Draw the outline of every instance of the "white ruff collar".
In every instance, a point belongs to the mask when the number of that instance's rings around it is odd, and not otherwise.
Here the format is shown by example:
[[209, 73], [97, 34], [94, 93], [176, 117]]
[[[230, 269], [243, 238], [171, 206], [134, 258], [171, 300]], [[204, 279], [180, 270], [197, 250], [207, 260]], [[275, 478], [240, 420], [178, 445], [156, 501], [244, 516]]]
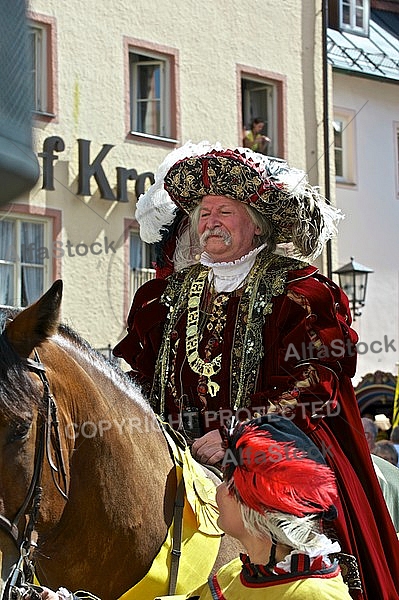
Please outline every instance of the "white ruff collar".
[[244, 256], [232, 262], [221, 262], [217, 263], [212, 261], [211, 257], [205, 252], [201, 253], [200, 263], [205, 266], [210, 267], [209, 277], [209, 281], [213, 281], [216, 293], [227, 292], [231, 292], [239, 288], [250, 271], [255, 262], [257, 255], [267, 246], [264, 244], [252, 250]]

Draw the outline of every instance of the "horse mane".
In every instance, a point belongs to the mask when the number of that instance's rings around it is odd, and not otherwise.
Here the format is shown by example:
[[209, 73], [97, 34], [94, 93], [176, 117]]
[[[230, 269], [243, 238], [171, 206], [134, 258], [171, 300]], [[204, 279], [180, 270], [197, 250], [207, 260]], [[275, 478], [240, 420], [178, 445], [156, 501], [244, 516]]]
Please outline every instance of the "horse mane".
[[[5, 333], [7, 320], [13, 319], [22, 309], [6, 308], [0, 310], [0, 413], [8, 420], [14, 420], [21, 422], [31, 418], [33, 405], [40, 409], [42, 397], [34, 380], [30, 377], [28, 368], [24, 360], [19, 356], [10, 343]], [[149, 404], [140, 391], [130, 378], [119, 366], [93, 347], [73, 329], [65, 323], [60, 323], [54, 341], [63, 347], [63, 340], [70, 344], [76, 351], [78, 362], [85, 360], [104, 375], [109, 380], [134, 402], [138, 402], [146, 410], [150, 409]], [[26, 401], [29, 396], [29, 403]]]
[[86, 353], [91, 357], [93, 361], [98, 361], [109, 368], [112, 372], [113, 369], [120, 370], [121, 375], [123, 373], [122, 370], [118, 369], [117, 365], [114, 363], [103, 354], [90, 345], [88, 341], [86, 340], [73, 329], [68, 325], [64, 323], [60, 323], [58, 326], [58, 334], [70, 341], [76, 348], [81, 350]]
[[58, 333], [60, 337], [55, 341], [66, 340], [74, 346], [79, 354], [79, 362], [85, 359], [96, 369], [100, 371], [114, 385], [120, 388], [123, 394], [129, 396], [133, 403], [138, 403], [146, 411], [150, 410], [150, 405], [147, 399], [143, 395], [137, 384], [133, 382], [130, 376], [118, 366], [118, 364], [107, 357], [96, 349], [91, 346], [89, 342], [80, 335], [73, 329], [65, 323], [61, 323], [58, 327]]

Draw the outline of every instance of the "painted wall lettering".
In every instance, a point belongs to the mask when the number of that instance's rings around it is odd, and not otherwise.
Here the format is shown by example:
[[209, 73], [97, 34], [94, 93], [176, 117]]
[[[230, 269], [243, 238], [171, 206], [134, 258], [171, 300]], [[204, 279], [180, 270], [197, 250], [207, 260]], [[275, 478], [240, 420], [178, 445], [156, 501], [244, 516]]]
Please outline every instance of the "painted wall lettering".
[[[103, 166], [103, 162], [114, 146], [110, 144], [104, 144], [93, 160], [90, 154], [90, 140], [78, 139], [79, 163], [77, 195], [92, 196], [91, 181], [93, 177], [98, 187], [101, 199], [123, 202], [128, 202], [128, 181], [135, 181], [135, 193], [137, 198], [145, 192], [147, 180], [154, 184], [154, 174], [150, 171], [139, 174], [135, 168], [116, 167], [116, 195], [113, 191]], [[55, 190], [54, 177], [54, 162], [60, 158], [56, 155], [66, 150], [64, 140], [58, 136], [52, 136], [45, 139], [43, 143], [43, 151], [37, 154], [43, 161], [43, 175], [42, 188], [48, 190]]]

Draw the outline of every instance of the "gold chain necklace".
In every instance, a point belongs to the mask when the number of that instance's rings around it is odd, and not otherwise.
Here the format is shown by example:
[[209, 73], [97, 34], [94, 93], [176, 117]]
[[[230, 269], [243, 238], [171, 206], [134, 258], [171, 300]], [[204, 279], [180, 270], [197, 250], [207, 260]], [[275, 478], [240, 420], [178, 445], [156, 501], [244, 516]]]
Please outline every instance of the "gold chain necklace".
[[191, 285], [188, 303], [188, 310], [186, 332], [186, 347], [188, 362], [192, 370], [196, 373], [207, 378], [207, 386], [210, 396], [215, 397], [220, 387], [216, 382], [211, 381], [211, 377], [218, 373], [221, 368], [222, 353], [220, 353], [210, 361], [203, 360], [199, 355], [199, 320], [201, 296], [204, 289], [206, 279], [208, 275], [208, 270], [203, 270], [198, 276]]
[[[234, 409], [247, 405], [249, 398], [256, 386], [257, 369], [264, 352], [262, 334], [262, 329], [266, 315], [272, 314], [273, 298], [284, 293], [288, 271], [302, 269], [305, 265], [297, 260], [280, 257], [261, 251], [248, 276], [240, 300], [237, 315], [235, 320], [233, 349], [225, 351], [230, 353], [231, 384], [230, 399], [235, 398]], [[190, 289], [194, 282], [202, 281], [202, 286], [196, 291], [198, 306], [209, 270], [202, 265], [196, 264], [185, 271], [183, 277], [178, 273], [171, 277], [168, 285], [161, 298], [161, 304], [169, 308], [162, 342], [157, 359], [150, 401], [159, 413], [165, 415], [169, 379], [176, 368], [170, 357], [172, 337], [176, 324], [188, 308]], [[190, 323], [195, 326], [190, 337], [195, 337], [198, 327], [194, 318]], [[192, 345], [190, 354], [197, 351], [198, 342], [194, 345], [195, 339], [189, 341]], [[206, 363], [218, 368], [218, 363]], [[209, 379], [212, 375], [204, 377]]]

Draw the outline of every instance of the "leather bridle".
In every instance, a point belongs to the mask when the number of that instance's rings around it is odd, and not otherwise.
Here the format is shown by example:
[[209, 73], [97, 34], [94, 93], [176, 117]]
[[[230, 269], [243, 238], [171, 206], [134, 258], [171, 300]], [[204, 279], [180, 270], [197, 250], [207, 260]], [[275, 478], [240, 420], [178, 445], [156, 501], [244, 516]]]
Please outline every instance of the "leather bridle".
[[[37, 431], [34, 468], [30, 485], [23, 503], [12, 520], [0, 514], [0, 529], [11, 537], [19, 553], [19, 559], [13, 566], [5, 585], [3, 600], [15, 600], [23, 596], [23, 587], [33, 582], [34, 568], [32, 560], [32, 551], [36, 544], [33, 538], [34, 530], [38, 515], [42, 494], [42, 476], [45, 455], [51, 469], [53, 480], [57, 489], [65, 500], [68, 500], [67, 491], [67, 479], [60, 438], [56, 403], [50, 389], [45, 367], [40, 361], [38, 353], [34, 350], [35, 359], [25, 359], [24, 364], [31, 371], [39, 376], [43, 386], [43, 395], [42, 400], [44, 409], [38, 411], [37, 422]], [[20, 524], [23, 517], [27, 517], [24, 529], [20, 532]], [[52, 456], [53, 451], [55, 458], [55, 463]], [[60, 482], [56, 481], [56, 473]]]

